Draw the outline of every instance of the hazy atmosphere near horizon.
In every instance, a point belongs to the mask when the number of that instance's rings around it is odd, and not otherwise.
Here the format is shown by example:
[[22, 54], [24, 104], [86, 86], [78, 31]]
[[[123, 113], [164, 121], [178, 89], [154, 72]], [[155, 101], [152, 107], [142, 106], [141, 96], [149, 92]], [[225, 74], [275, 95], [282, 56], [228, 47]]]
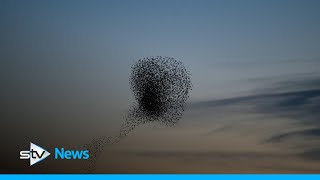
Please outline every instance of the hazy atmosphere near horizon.
[[157, 123], [148, 123], [138, 127], [118, 143], [106, 145], [92, 173], [320, 173], [320, 1], [312, 0], [206, 0], [72, 0], [32, 1], [0, 0], [0, 90], [1, 150], [4, 155], [0, 164], [0, 173], [82, 173], [86, 161], [67, 160], [57, 161], [52, 157], [30, 168], [28, 161], [19, 160], [19, 151], [29, 148], [29, 143], [33, 142], [50, 150], [55, 147], [80, 148], [97, 136], [113, 136], [117, 134], [134, 99], [129, 84], [131, 66], [140, 58], [156, 56], [172, 57], [182, 62], [191, 74], [193, 86], [182, 118], [174, 127], [167, 127]]

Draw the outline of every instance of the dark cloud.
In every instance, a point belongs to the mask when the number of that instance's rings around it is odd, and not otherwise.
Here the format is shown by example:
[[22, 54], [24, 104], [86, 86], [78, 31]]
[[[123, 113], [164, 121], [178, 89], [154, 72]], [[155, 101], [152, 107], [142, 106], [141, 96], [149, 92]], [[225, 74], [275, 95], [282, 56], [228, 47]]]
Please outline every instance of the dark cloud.
[[320, 160], [320, 149], [313, 149], [309, 150], [299, 154], [299, 156], [305, 159], [312, 160]]
[[297, 131], [286, 133], [281, 133], [283, 134], [273, 136], [266, 141], [266, 142], [271, 143], [276, 143], [281, 142], [289, 138], [295, 137], [298, 136], [304, 136], [308, 137], [309, 136], [320, 137], [320, 128], [314, 128], [316, 129], [312, 129]]
[[[194, 103], [190, 105], [190, 108], [196, 109], [207, 108], [215, 108], [229, 106], [235, 106], [244, 107], [243, 104], [250, 107], [249, 111], [252, 111], [265, 114], [277, 116], [286, 117], [294, 119], [299, 120], [304, 123], [311, 123], [316, 124], [320, 126], [320, 113], [319, 109], [320, 105], [320, 77], [319, 79], [305, 80], [303, 82], [299, 81], [295, 82], [283, 82], [284, 86], [281, 90], [281, 92], [276, 92], [280, 90], [280, 86], [275, 86], [275, 90], [270, 90], [273, 88], [270, 88], [269, 93], [261, 93], [257, 92], [252, 95], [228, 98], [216, 100], [206, 101]], [[318, 84], [318, 89], [313, 87]], [[312, 84], [312, 88], [308, 89], [310, 86], [308, 86]], [[305, 90], [301, 90], [302, 87]]]
[[234, 151], [236, 152], [216, 151], [208, 151], [204, 152], [194, 151], [187, 152], [189, 151], [166, 151], [168, 152], [160, 151], [132, 151], [134, 152], [125, 151], [124, 154], [128, 154], [140, 157], [162, 158], [175, 158], [183, 160], [190, 160], [190, 161], [194, 159], [196, 160], [203, 159], [211, 160], [215, 160], [219, 158], [228, 159], [240, 159], [254, 158], [258, 159], [263, 158], [272, 158], [270, 157], [278, 158], [286, 156], [290, 157], [290, 154], [285, 155], [277, 153], [255, 152], [242, 152]]
[[[272, 85], [261, 91], [257, 90], [253, 93], [245, 96], [235, 97], [209, 101], [200, 102], [189, 105], [193, 110], [197, 110], [205, 108], [210, 109], [227, 108], [241, 109], [241, 113], [257, 113], [263, 116], [285, 119], [291, 121], [286, 128], [279, 129], [277, 132], [273, 132], [265, 139], [261, 140], [262, 143], [279, 143], [278, 145], [285, 144], [293, 148], [299, 152], [294, 156], [307, 159], [320, 160], [320, 153], [319, 149], [314, 149], [314, 147], [320, 147], [320, 141], [310, 141], [320, 137], [320, 113], [319, 109], [320, 105], [320, 78], [311, 77], [313, 78], [309, 78], [283, 81], [277, 83], [273, 83]], [[259, 118], [261, 122], [269, 118]], [[290, 129], [293, 125], [296, 128]], [[231, 109], [228, 110], [230, 113]], [[306, 141], [300, 140], [305, 139]]]
[[320, 125], [318, 120], [320, 116], [318, 109], [320, 102], [320, 89], [316, 89], [312, 90], [307, 90], [292, 92], [282, 93], [267, 95], [260, 96], [259, 100], [260, 100], [258, 104], [256, 109], [258, 112], [267, 113], [272, 115], [286, 117], [294, 119], [299, 120], [303, 123], [312, 123]]

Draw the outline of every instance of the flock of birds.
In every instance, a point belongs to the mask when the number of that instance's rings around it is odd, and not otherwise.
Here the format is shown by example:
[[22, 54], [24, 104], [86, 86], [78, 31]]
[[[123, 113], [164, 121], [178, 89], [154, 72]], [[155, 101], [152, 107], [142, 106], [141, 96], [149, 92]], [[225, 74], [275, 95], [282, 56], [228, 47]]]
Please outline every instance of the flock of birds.
[[185, 110], [186, 102], [189, 96], [189, 93], [192, 88], [192, 84], [190, 78], [190, 74], [185, 67], [182, 62], [170, 57], [155, 56], [157, 57], [148, 57], [140, 59], [131, 67], [131, 75], [129, 79], [131, 90], [136, 101], [135, 102], [130, 109], [121, 127], [118, 135], [112, 137], [104, 136], [97, 137], [92, 140], [92, 142], [84, 146], [90, 151], [89, 165], [86, 169], [86, 172], [92, 172], [95, 168], [97, 159], [101, 154], [106, 144], [113, 144], [118, 142], [132, 131], [136, 126], [143, 124], [156, 121], [166, 126], [170, 127], [177, 123], [182, 117], [183, 111]]

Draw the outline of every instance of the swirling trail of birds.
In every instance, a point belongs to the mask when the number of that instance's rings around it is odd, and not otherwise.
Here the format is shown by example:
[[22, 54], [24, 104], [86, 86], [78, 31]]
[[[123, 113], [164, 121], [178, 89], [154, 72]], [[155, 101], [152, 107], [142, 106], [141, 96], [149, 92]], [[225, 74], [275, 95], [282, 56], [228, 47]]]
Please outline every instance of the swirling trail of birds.
[[181, 119], [192, 85], [190, 78], [190, 74], [183, 65], [181, 61], [175, 60], [174, 58], [157, 56], [158, 57], [148, 57], [140, 59], [132, 66], [131, 70], [130, 83], [131, 89], [135, 98], [136, 102], [131, 108], [128, 113], [118, 135], [113, 137], [103, 136], [94, 138], [90, 144], [86, 144], [85, 147], [89, 150], [90, 154], [89, 165], [86, 169], [86, 173], [91, 173], [95, 168], [97, 160], [102, 153], [105, 145], [118, 143], [121, 139], [129, 134], [138, 125], [156, 121], [166, 126], [172, 126], [178, 122]]

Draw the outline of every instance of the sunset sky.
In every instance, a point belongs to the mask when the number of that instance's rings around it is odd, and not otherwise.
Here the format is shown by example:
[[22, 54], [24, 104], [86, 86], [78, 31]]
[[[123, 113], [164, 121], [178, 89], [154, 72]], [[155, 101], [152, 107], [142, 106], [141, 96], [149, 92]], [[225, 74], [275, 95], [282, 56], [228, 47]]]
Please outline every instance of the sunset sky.
[[[130, 66], [140, 58], [159, 55], [175, 58], [182, 61], [191, 74], [193, 87], [184, 116], [175, 127], [166, 127], [153, 123], [139, 127], [117, 144], [107, 145], [99, 161], [95, 172], [102, 173], [277, 173], [320, 173], [320, 18], [320, 1], [304, 0], [263, 1], [251, 0], [223, 0], [219, 1], [209, 0], [141, 0], [49, 1], [29, 1], [1, 0], [0, 5], [0, 78], [1, 133], [8, 155], [1, 163], [0, 172], [28, 172], [24, 167], [24, 162], [18, 161], [17, 153], [31, 141], [49, 148], [60, 145], [71, 147], [77, 147], [89, 142], [94, 137], [103, 135], [112, 136], [117, 134], [127, 112], [134, 100], [129, 85]], [[77, 168], [72, 169], [67, 163], [62, 166], [48, 161], [47, 168], [43, 165], [31, 171], [38, 172], [79, 172]]]

